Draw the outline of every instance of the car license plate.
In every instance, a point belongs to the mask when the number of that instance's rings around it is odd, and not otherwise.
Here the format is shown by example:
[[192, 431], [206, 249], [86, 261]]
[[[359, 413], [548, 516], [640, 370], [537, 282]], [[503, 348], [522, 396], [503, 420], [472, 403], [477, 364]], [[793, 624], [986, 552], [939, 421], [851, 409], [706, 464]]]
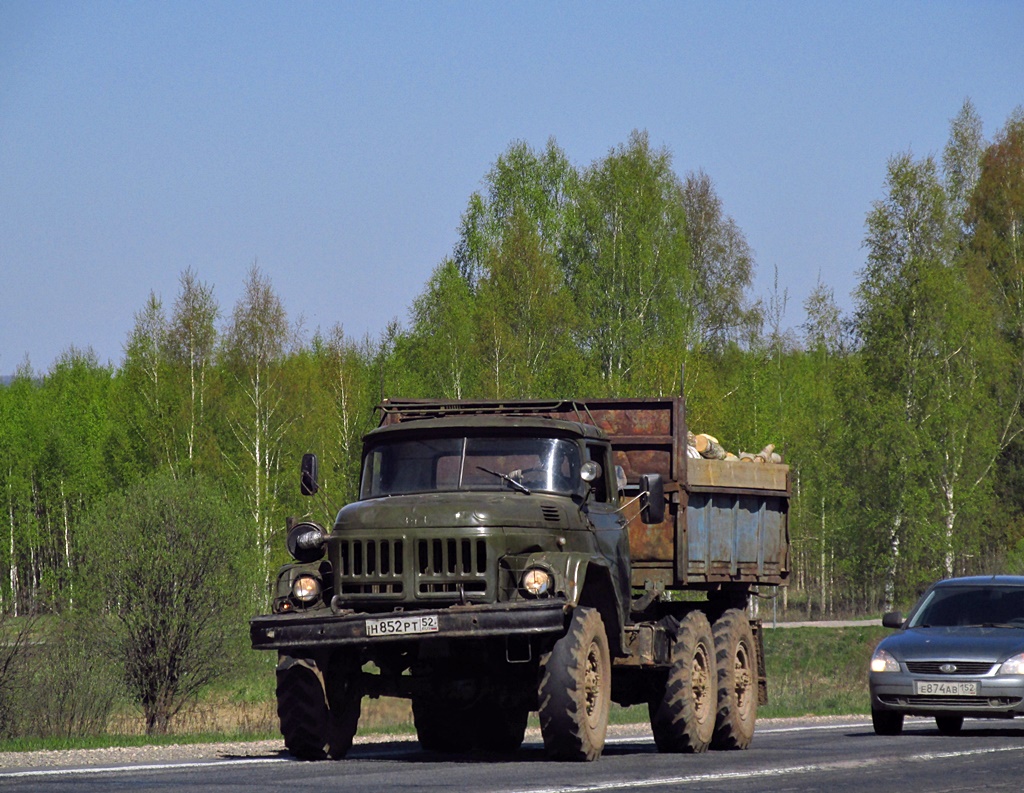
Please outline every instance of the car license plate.
[[920, 695], [953, 696], [977, 696], [977, 683], [965, 681], [932, 681], [916, 680], [914, 684], [915, 694]]
[[413, 616], [393, 617], [378, 619], [367, 619], [365, 627], [367, 637], [429, 633], [438, 631], [438, 619], [436, 615], [424, 615], [420, 616]]

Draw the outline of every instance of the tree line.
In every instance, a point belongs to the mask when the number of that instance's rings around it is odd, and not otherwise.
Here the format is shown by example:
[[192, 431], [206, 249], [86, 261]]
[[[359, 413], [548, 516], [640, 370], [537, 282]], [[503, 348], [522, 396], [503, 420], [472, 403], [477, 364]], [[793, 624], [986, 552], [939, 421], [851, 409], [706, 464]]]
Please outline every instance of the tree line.
[[[170, 546], [146, 559], [147, 535], [116, 517], [109, 500], [161, 482], [201, 480], [233, 518], [210, 528], [231, 575], [219, 578], [238, 622], [265, 606], [268, 582], [283, 557], [285, 517], [309, 514], [321, 519], [357, 493], [360, 437], [377, 423], [373, 407], [382, 397], [499, 398], [686, 395], [691, 428], [713, 434], [732, 450], [757, 450], [772, 441], [793, 469], [791, 606], [811, 614], [862, 613], [907, 603], [934, 577], [977, 572], [1024, 572], [1024, 286], [1024, 111], [1017, 110], [989, 141], [969, 100], [950, 122], [948, 143], [940, 155], [895, 154], [886, 165], [880, 197], [866, 211], [863, 263], [851, 313], [841, 311], [829, 286], [820, 282], [803, 306], [804, 320], [796, 329], [785, 327], [786, 291], [753, 297], [754, 253], [703, 170], [677, 175], [671, 154], [639, 131], [588, 166], [576, 166], [552, 139], [539, 150], [517, 141], [500, 154], [468, 201], [451, 255], [436, 265], [404, 322], [393, 320], [379, 335], [353, 339], [339, 325], [307, 334], [291, 319], [267, 276], [255, 265], [248, 271], [242, 296], [228, 312], [194, 270], [183, 271], [173, 303], [153, 294], [137, 313], [119, 366], [100, 365], [91, 350], [70, 348], [43, 374], [26, 362], [0, 391], [0, 612], [12, 614], [122, 608], [128, 595], [102, 589], [95, 559], [119, 560], [108, 538], [132, 546], [120, 563], [157, 568]], [[296, 488], [299, 458], [317, 450], [329, 503], [302, 501]]]

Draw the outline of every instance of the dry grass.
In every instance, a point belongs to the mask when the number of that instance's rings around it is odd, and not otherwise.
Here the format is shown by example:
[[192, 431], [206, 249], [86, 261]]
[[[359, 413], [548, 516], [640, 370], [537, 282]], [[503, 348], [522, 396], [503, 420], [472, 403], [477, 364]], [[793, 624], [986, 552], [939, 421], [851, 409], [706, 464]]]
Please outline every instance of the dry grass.
[[[219, 734], [236, 736], [265, 736], [278, 734], [278, 721], [275, 702], [235, 702], [221, 697], [211, 697], [183, 709], [172, 722], [170, 733], [176, 735]], [[359, 727], [360, 733], [403, 732], [412, 730], [412, 715], [409, 701], [390, 698], [372, 699], [364, 698]], [[145, 722], [141, 709], [127, 708], [116, 713], [109, 722], [107, 732], [116, 735], [140, 735], [144, 733]]]

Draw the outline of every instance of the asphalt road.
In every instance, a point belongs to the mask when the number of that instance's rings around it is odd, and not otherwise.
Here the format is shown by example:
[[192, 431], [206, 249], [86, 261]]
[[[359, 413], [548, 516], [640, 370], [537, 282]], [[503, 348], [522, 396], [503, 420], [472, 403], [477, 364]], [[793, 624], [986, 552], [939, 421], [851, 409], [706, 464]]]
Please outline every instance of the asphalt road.
[[760, 722], [751, 750], [687, 756], [657, 754], [647, 730], [616, 728], [603, 757], [593, 764], [548, 763], [534, 734], [514, 757], [426, 754], [413, 739], [357, 745], [345, 761], [312, 763], [290, 760], [275, 745], [256, 757], [221, 756], [198, 760], [143, 761], [123, 764], [0, 770], [0, 790], [49, 791], [201, 791], [205, 793], [298, 790], [362, 792], [401, 791], [508, 793], [582, 793], [586, 791], [767, 791], [847, 793], [866, 790], [955, 791], [1021, 791], [1024, 760], [1024, 722], [967, 721], [960, 737], [940, 736], [930, 720], [910, 720], [902, 737], [876, 737], [867, 720], [852, 719]]

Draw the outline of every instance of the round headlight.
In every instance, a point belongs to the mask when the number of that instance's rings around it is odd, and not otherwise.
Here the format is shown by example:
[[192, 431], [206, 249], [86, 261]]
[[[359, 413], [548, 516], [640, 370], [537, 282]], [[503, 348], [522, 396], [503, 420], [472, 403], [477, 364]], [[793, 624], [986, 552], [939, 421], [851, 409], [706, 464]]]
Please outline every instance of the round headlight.
[[546, 595], [550, 590], [552, 581], [550, 573], [546, 569], [534, 567], [525, 571], [522, 578], [522, 589], [528, 594], [534, 597], [540, 597]]
[[311, 575], [305, 574], [297, 577], [292, 584], [292, 596], [297, 600], [303, 603], [308, 603], [314, 601], [319, 597], [321, 589], [319, 580]]

